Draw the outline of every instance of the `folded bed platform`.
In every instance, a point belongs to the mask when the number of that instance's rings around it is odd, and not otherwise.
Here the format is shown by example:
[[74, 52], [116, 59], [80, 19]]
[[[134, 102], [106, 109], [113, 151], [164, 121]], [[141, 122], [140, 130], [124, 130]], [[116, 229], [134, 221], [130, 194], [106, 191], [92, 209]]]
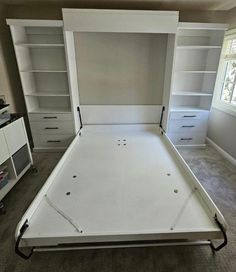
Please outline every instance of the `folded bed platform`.
[[209, 243], [208, 240], [225, 238], [222, 248], [227, 242], [225, 233], [226, 225], [225, 220], [213, 202], [165, 134], [160, 132], [158, 125], [88, 125], [83, 127], [72, 143], [19, 223], [16, 233], [17, 239], [16, 252], [23, 257], [28, 257], [19, 250], [19, 246], [26, 247], [32, 247], [32, 250], [50, 250], [121, 246], [191, 244]]

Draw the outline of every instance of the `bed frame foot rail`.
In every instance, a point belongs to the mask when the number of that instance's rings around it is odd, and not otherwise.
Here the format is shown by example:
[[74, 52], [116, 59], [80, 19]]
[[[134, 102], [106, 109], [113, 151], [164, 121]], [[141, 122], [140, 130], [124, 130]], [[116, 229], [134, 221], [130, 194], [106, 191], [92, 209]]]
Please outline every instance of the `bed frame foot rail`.
[[220, 222], [217, 217], [217, 216], [216, 214], [214, 218], [216, 223], [219, 227], [223, 235], [224, 240], [223, 243], [216, 247], [213, 243], [214, 242], [210, 241], [210, 246], [213, 251], [214, 252], [218, 251], [227, 245], [228, 241], [225, 229], [224, 227]]
[[18, 237], [17, 238], [15, 246], [15, 253], [21, 257], [26, 260], [30, 258], [33, 253], [34, 249], [34, 247], [32, 247], [30, 253], [27, 255], [20, 251], [19, 249], [19, 245], [22, 237], [26, 230], [29, 226], [28, 224], [28, 220], [26, 220], [20, 229], [20, 233]]

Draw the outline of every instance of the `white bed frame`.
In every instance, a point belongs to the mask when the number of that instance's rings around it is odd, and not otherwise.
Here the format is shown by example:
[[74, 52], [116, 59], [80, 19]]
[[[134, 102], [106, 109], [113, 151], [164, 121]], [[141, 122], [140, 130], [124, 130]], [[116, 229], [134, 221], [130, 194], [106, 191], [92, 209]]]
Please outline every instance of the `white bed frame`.
[[[84, 125], [49, 177], [45, 184], [21, 220], [16, 231], [16, 252], [24, 258], [30, 257], [33, 251], [58, 250], [68, 250], [84, 248], [139, 246], [176, 245], [213, 244], [208, 240], [224, 238], [224, 243], [217, 248], [211, 247], [217, 251], [227, 243], [226, 230], [226, 223], [222, 215], [183, 159], [163, 131], [159, 128], [158, 124], [133, 124], [116, 125]], [[31, 254], [26, 255], [19, 250], [19, 246], [32, 248]]]
[[[218, 250], [227, 244], [226, 230], [227, 226], [223, 216], [168, 138], [164, 132], [168, 113], [168, 91], [170, 87], [167, 83], [164, 89], [163, 105], [148, 106], [144, 105], [112, 105], [108, 106], [100, 105], [81, 105], [78, 109], [78, 133], [73, 141], [26, 212], [19, 223], [16, 232], [16, 253], [25, 259], [29, 258], [34, 251], [65, 250], [108, 247], [180, 245], [210, 244], [214, 250]], [[73, 31], [90, 32], [111, 32], [146, 33], [171, 33], [169, 48], [173, 45], [173, 34], [177, 32], [178, 12], [121, 11], [67, 10], [63, 11], [63, 17], [68, 56], [70, 81], [73, 92], [78, 94], [78, 90]], [[172, 73], [171, 65], [173, 58], [170, 49], [167, 59], [166, 77]], [[224, 238], [223, 244], [215, 248], [210, 240]], [[24, 254], [19, 247], [27, 247], [31, 249], [28, 255]], [[72, 103], [80, 103], [74, 99]]]

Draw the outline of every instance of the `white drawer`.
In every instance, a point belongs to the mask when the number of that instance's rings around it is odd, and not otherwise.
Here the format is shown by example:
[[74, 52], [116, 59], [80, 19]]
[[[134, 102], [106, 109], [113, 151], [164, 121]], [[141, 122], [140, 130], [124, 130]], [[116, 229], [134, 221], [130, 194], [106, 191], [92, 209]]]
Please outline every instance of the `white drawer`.
[[35, 148], [52, 147], [50, 148], [61, 147], [66, 147], [70, 144], [74, 137], [73, 135], [36, 135], [38, 136], [33, 135], [34, 145]]
[[32, 122], [31, 120], [30, 124], [32, 133], [35, 135], [42, 134], [73, 134], [74, 132], [73, 126], [72, 122], [66, 121], [56, 121]]
[[207, 129], [207, 119], [173, 119], [169, 121], [168, 132], [186, 133], [193, 132], [205, 132]]
[[207, 119], [208, 117], [208, 111], [180, 111], [182, 112], [178, 111], [171, 111], [170, 114], [170, 119], [185, 119], [183, 120], [192, 119], [190, 120], [195, 119]]
[[175, 145], [197, 145], [204, 144], [205, 142], [206, 133], [169, 133], [168, 135], [170, 139], [173, 143]]
[[69, 113], [61, 114], [56, 113], [44, 114], [30, 113], [29, 116], [29, 120], [32, 121], [54, 121], [58, 120], [65, 121], [73, 120], [72, 116], [73, 115]]

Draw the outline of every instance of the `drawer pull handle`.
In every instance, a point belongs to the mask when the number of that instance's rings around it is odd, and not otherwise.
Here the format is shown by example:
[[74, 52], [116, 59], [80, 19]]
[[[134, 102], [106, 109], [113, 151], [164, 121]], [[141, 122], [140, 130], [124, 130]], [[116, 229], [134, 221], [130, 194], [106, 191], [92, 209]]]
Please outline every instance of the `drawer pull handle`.
[[192, 140], [194, 138], [181, 138], [180, 140], [182, 141], [187, 140]]
[[44, 116], [46, 117], [42, 117], [45, 119], [57, 119], [57, 116]]
[[46, 142], [51, 143], [58, 143], [62, 141], [58, 140], [49, 140]]
[[183, 125], [182, 128], [192, 128], [196, 126], [193, 125]]
[[182, 117], [187, 118], [193, 118], [198, 116], [195, 115], [185, 115]]
[[57, 127], [45, 127], [46, 130], [51, 130], [49, 129], [55, 130], [60, 128]]

